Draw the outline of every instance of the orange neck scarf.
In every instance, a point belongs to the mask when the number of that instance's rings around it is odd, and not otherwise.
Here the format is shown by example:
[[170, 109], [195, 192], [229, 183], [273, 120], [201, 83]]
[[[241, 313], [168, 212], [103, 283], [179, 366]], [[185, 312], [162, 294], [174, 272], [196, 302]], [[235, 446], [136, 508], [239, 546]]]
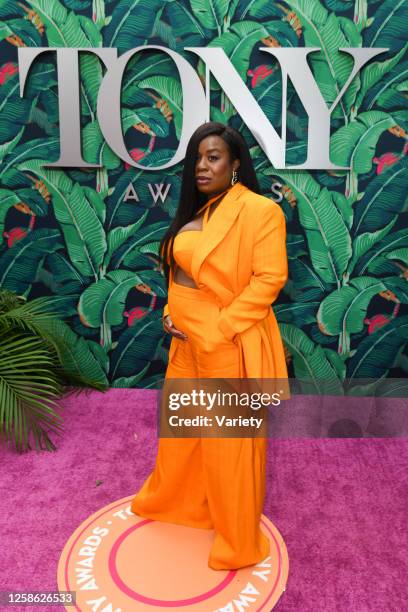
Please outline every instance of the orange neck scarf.
[[200, 214], [202, 212], [208, 208], [210, 206], [218, 199], [224, 196], [231, 189], [230, 185], [226, 190], [216, 195], [211, 198], [197, 211], [196, 215]]

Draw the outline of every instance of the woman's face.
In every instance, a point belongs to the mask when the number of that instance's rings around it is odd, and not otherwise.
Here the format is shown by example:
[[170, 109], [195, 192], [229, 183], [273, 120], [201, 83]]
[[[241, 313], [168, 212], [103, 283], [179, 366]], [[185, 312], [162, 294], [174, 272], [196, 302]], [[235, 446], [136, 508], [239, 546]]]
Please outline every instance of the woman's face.
[[232, 171], [238, 169], [240, 163], [238, 159], [231, 161], [229, 149], [225, 141], [219, 135], [210, 135], [200, 142], [198, 150], [195, 170], [196, 184], [198, 191], [206, 195], [210, 198], [226, 190], [231, 185]]

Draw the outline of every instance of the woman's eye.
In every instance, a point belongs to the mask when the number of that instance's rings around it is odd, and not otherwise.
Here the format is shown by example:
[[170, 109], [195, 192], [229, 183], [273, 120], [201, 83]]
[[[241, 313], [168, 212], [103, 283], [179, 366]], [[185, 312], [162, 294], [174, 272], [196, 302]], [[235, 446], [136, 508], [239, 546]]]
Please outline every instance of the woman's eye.
[[219, 158], [216, 156], [209, 156], [209, 160], [211, 161], [215, 161]]

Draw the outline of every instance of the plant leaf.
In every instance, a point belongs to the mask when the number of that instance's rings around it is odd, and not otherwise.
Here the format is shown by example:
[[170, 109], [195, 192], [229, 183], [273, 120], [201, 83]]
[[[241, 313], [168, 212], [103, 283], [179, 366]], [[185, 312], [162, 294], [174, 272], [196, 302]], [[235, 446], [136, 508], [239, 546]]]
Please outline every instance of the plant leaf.
[[72, 262], [83, 276], [92, 276], [97, 277], [107, 245], [103, 227], [93, 207], [88, 200], [85, 191], [78, 183], [74, 183], [65, 173], [57, 170], [48, 170], [43, 168], [41, 160], [31, 160], [22, 163], [17, 167], [21, 170], [28, 170], [34, 172], [45, 184], [48, 190], [52, 195], [53, 206], [56, 218], [60, 224]]

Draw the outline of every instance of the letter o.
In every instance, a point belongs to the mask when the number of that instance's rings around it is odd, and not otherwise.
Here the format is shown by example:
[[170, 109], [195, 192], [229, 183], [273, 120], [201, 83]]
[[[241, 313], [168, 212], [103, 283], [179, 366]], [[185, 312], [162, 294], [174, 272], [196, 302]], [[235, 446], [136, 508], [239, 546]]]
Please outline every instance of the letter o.
[[[198, 76], [190, 64], [178, 53], [170, 49], [156, 45], [138, 46], [121, 55], [114, 66], [109, 69], [104, 77], [100, 87], [97, 105], [97, 114], [101, 131], [110, 148], [124, 161], [130, 165], [139, 169], [160, 170], [173, 166], [184, 158], [188, 141], [190, 137], [197, 127], [206, 121], [207, 113], [207, 105], [205, 92]], [[124, 71], [129, 61], [137, 52], [150, 49], [160, 50], [168, 54], [174, 61], [179, 72], [183, 94], [183, 121], [180, 141], [176, 152], [172, 159], [163, 165], [144, 167], [131, 158], [125, 146], [122, 130], [121, 117], [121, 88]]]

